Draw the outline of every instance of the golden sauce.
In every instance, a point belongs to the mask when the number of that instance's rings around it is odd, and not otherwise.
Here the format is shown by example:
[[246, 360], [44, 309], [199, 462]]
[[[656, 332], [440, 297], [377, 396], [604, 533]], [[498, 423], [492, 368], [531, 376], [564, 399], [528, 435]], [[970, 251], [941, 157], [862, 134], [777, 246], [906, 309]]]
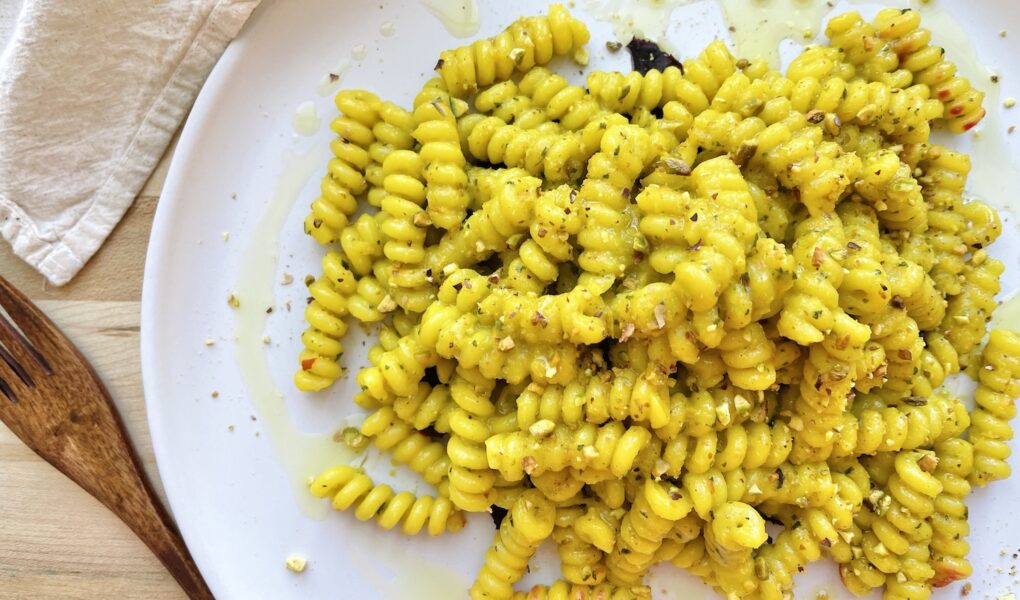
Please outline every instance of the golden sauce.
[[672, 45], [666, 35], [667, 28], [671, 22], [671, 15], [674, 9], [684, 5], [690, 4], [693, 0], [585, 0], [584, 6], [591, 15], [598, 19], [612, 24], [615, 37], [620, 41], [625, 43], [635, 37], [652, 40], [658, 43], [662, 49], [678, 57], [683, 56], [677, 47]]
[[466, 597], [466, 591], [472, 583], [460, 574], [438, 563], [420, 555], [414, 555], [395, 548], [385, 555], [387, 570], [392, 574], [384, 577], [378, 571], [377, 563], [355, 551], [350, 553], [351, 560], [357, 567], [358, 575], [370, 582], [378, 600], [407, 600], [411, 589], [415, 600], [444, 600]]
[[480, 18], [477, 0], [420, 0], [422, 5], [437, 18], [450, 34], [459, 38], [465, 38], [475, 35], [480, 27]]
[[269, 204], [254, 232], [243, 256], [235, 289], [240, 302], [235, 321], [235, 354], [241, 377], [252, 405], [278, 461], [290, 480], [296, 501], [303, 513], [314, 518], [322, 518], [328, 513], [328, 503], [310, 496], [307, 489], [309, 478], [334, 465], [351, 462], [353, 454], [344, 444], [333, 441], [331, 433], [311, 434], [299, 430], [288, 416], [283, 394], [272, 377], [263, 336], [267, 317], [266, 308], [275, 304], [273, 288], [278, 256], [279, 235], [288, 215], [304, 184], [322, 165], [321, 153], [311, 151], [306, 154], [288, 157]]
[[1005, 299], [993, 314], [992, 320], [990, 324], [990, 328], [1004, 328], [1014, 330], [1020, 330], [1020, 294], [1015, 294]]
[[[719, 0], [738, 56], [767, 58], [774, 68], [779, 66], [779, 42], [788, 38], [800, 41], [814, 37], [820, 28], [821, 17], [831, 8], [822, 0]], [[673, 9], [705, 0], [586, 0], [584, 6], [594, 17], [613, 24], [615, 37], [625, 42], [634, 37], [654, 40], [665, 50], [679, 57], [685, 54], [673, 45], [666, 35]]]
[[785, 38], [801, 42], [812, 40], [824, 27], [823, 16], [831, 9], [824, 0], [721, 0], [724, 15], [730, 28], [736, 56], [744, 58], [765, 58], [774, 69], [779, 67], [779, 45]]

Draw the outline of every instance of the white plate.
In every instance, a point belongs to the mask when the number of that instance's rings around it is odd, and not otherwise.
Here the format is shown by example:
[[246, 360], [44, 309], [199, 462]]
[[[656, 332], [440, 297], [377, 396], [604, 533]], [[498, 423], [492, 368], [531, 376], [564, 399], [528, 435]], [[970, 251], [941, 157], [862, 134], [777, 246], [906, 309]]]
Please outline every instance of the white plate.
[[[407, 106], [431, 70], [440, 50], [461, 44], [418, 2], [300, 0], [266, 0], [224, 55], [206, 83], [182, 134], [153, 227], [145, 275], [142, 316], [142, 361], [149, 421], [160, 472], [178, 524], [212, 590], [220, 598], [457, 598], [463, 595], [493, 534], [491, 520], [481, 514], [458, 536], [408, 539], [336, 513], [313, 518], [304, 513], [291, 485], [331, 459], [305, 460], [303, 454], [323, 439], [296, 434], [297, 430], [329, 435], [347, 415], [358, 414], [348, 400], [355, 384], [345, 380], [325, 394], [296, 393], [290, 383], [303, 327], [304, 275], [317, 273], [322, 249], [301, 232], [301, 222], [326, 164], [332, 99], [316, 92], [321, 78], [362, 44], [366, 54], [341, 77], [344, 87], [364, 87]], [[1018, 551], [1020, 525], [1012, 512], [1020, 491], [1020, 477], [976, 493], [971, 502], [975, 594], [1004, 594], [1011, 586], [1012, 553]], [[1020, 72], [1013, 39], [995, 35], [1003, 28], [1020, 37], [1020, 7], [1008, 0], [982, 2], [980, 15], [972, 2], [941, 2], [956, 17], [986, 62], [1001, 69], [1003, 96], [1020, 95]], [[669, 40], [685, 54], [700, 50], [711, 37], [726, 34], [717, 5], [680, 8], [668, 22]], [[545, 12], [545, 1], [482, 2], [480, 35], [493, 35], [519, 14]], [[590, 25], [593, 65], [626, 68], [625, 52], [611, 57], [603, 43], [614, 38], [611, 25], [588, 16], [578, 0], [574, 12]], [[973, 181], [1002, 198], [1016, 197], [1015, 170], [1002, 171], [1002, 161], [977, 162]], [[274, 383], [285, 399], [255, 410], [236, 355], [245, 352], [260, 366], [248, 371], [252, 380]], [[805, 595], [821, 588], [840, 594], [835, 568], [823, 560], [798, 589]], [[655, 591], [664, 598], [709, 596], [698, 583], [682, 578], [656, 581]], [[309, 138], [295, 135], [292, 122], [296, 107], [311, 100], [323, 125]], [[1008, 258], [1011, 285], [1016, 283], [1018, 232], [1011, 222], [997, 253]], [[264, 316], [270, 344], [261, 346], [262, 331], [236, 330], [239, 314], [255, 321]], [[299, 576], [284, 569], [284, 559], [291, 553], [309, 558], [309, 569]], [[352, 333], [346, 361], [354, 369], [363, 362], [365, 349]], [[647, 17], [681, 2], [637, 2]], [[557, 572], [555, 561], [533, 572], [529, 581], [551, 580]], [[228, 292], [240, 289], [241, 311], [227, 307]], [[372, 473], [387, 479], [388, 463], [371, 461]], [[249, 250], [262, 258], [247, 263], [252, 274], [239, 278]], [[1011, 117], [993, 98], [987, 106], [994, 116]], [[969, 73], [979, 86], [993, 87], [982, 74]], [[285, 271], [297, 278], [289, 287], [279, 283]], [[1003, 128], [1014, 121], [1007, 119], [983, 126]], [[261, 275], [265, 298], [253, 291]], [[749, 0], [755, 10], [769, 2]]]

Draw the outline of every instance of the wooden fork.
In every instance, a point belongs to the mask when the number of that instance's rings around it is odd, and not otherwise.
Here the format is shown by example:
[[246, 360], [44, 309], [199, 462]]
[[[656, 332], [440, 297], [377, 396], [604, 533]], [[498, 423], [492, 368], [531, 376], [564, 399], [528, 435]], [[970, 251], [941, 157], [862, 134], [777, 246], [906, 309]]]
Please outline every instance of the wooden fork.
[[213, 599], [212, 595], [169, 516], [157, 499], [128, 440], [124, 427], [106, 389], [89, 363], [63, 333], [29, 300], [0, 276], [0, 304], [19, 328], [14, 327], [0, 311], [0, 419], [29, 447], [100, 501], [124, 521], [161, 561], [191, 599]]

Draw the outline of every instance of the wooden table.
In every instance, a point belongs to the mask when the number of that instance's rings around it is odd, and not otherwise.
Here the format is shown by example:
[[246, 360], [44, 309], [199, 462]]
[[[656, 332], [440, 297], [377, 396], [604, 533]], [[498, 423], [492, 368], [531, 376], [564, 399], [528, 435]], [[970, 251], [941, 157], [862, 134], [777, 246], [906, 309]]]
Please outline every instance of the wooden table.
[[[181, 599], [185, 596], [153, 555], [111, 512], [33, 453], [0, 422], [0, 600], [92, 599], [109, 598]], [[33, 300], [60, 326], [90, 360], [112, 393], [151, 480], [166, 503], [156, 469], [146, 421], [140, 370], [139, 345], [140, 306], [143, 266], [152, 220], [173, 150], [172, 145], [130, 210], [100, 250], [71, 283], [59, 289], [48, 285], [43, 277], [13, 255], [8, 245], [0, 241], [0, 272]]]

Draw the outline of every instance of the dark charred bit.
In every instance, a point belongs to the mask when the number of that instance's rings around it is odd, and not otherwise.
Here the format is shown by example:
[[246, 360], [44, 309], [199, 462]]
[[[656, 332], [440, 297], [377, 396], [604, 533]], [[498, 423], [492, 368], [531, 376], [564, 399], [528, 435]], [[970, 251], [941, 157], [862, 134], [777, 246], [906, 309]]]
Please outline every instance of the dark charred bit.
[[434, 70], [438, 71], [443, 67], [445, 63], [444, 59], [440, 58], [437, 62], [434, 68]]
[[494, 504], [490, 506], [490, 516], [491, 516], [495, 526], [498, 529], [501, 525], [504, 519], [508, 513], [508, 510]]
[[633, 69], [642, 74], [654, 69], [660, 72], [671, 66], [678, 67], [683, 73], [683, 66], [676, 58], [661, 49], [655, 42], [634, 37], [626, 46], [631, 55]]
[[777, 476], [777, 489], [781, 489], [785, 482], [785, 474], [781, 468], [777, 468], [775, 472]]

